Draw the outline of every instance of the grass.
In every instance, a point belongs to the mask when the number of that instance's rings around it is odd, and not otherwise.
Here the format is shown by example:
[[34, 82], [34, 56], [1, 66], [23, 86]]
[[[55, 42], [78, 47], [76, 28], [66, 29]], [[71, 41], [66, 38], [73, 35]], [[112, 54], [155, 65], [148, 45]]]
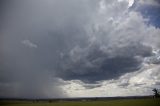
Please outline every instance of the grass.
[[0, 106], [160, 106], [160, 99], [135, 99], [131, 100], [118, 100], [102, 101], [83, 101], [79, 102], [75, 101], [70, 101], [52, 102], [52, 103], [40, 101], [41, 102], [28, 102], [22, 101], [24, 102], [20, 101], [22, 102], [19, 101], [15, 102], [16, 101], [12, 102], [13, 101], [5, 102], [0, 102]]

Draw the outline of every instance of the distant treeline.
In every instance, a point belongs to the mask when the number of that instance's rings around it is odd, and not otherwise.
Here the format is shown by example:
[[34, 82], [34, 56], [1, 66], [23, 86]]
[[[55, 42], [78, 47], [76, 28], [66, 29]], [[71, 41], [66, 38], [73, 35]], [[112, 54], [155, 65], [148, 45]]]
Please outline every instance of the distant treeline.
[[38, 102], [43, 101], [52, 102], [67, 101], [102, 101], [111, 100], [126, 99], [144, 99], [153, 98], [153, 96], [128, 96], [124, 97], [96, 97], [86, 98], [88, 97], [84, 98], [56, 98], [42, 99], [35, 99], [21, 98], [0, 98], [0, 101], [27, 101]]

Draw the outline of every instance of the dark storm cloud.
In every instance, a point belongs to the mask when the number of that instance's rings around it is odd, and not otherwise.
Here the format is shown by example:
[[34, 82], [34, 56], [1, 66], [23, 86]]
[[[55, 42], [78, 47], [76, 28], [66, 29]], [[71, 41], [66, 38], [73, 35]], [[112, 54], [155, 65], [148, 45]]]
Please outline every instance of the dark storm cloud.
[[[116, 0], [106, 1], [104, 5], [109, 6], [107, 12], [101, 16], [98, 15], [106, 11], [99, 10], [101, 9], [99, 0], [28, 0], [14, 0], [10, 1], [4, 1], [1, 12], [3, 19], [0, 19], [1, 24], [0, 29], [0, 66], [0, 96], [36, 98], [45, 97], [61, 97], [66, 96], [58, 86], [64, 83], [58, 81], [58, 77], [67, 80], [72, 80], [77, 79], [85, 82], [94, 83], [97, 81], [115, 79], [126, 73], [136, 71], [140, 69], [144, 58], [152, 55], [152, 47], [143, 44], [142, 40], [138, 40], [144, 37], [143, 35], [134, 34], [132, 35], [132, 31], [127, 33], [128, 29], [127, 25], [120, 25], [116, 28], [123, 12], [128, 8], [126, 2], [117, 2]], [[100, 85], [83, 85], [87, 88], [94, 88]], [[130, 25], [134, 27], [138, 25], [131, 19]], [[110, 20], [99, 22], [104, 19], [101, 17], [105, 17]], [[133, 32], [142, 32], [135, 30], [133, 27]], [[135, 37], [131, 38], [128, 34], [130, 34]], [[114, 6], [113, 7], [109, 5], [110, 3]], [[119, 32], [118, 31], [123, 29], [125, 30]], [[115, 23], [113, 19], [117, 19]]]
[[[116, 55], [111, 55], [102, 50], [100, 50], [100, 47], [95, 45], [88, 48], [89, 49], [84, 49], [80, 50], [76, 49], [70, 54], [70, 56], [64, 57], [64, 61], [61, 63], [60, 64], [60, 68], [58, 72], [57, 71], [57, 75], [59, 75], [63, 78], [67, 80], [78, 79], [83, 81], [86, 82], [92, 83], [96, 81], [110, 79], [117, 79], [117, 78], [125, 73], [135, 71], [141, 68], [141, 65], [142, 61], [140, 57], [144, 57], [152, 55], [152, 49], [143, 45], [137, 43], [137, 44], [134, 45], [132, 44], [122, 48], [116, 49]], [[81, 53], [76, 53], [79, 52]], [[138, 57], [139, 55], [139, 59]]]
[[56, 67], [60, 60], [60, 52], [68, 52], [75, 44], [77, 45], [84, 46], [86, 41], [84, 25], [89, 21], [88, 19], [94, 10], [93, 7], [95, 8], [97, 4], [96, 1], [79, 1], [72, 0], [68, 1], [60, 0], [53, 0], [55, 1], [47, 0], [48, 1], [40, 0], [35, 1], [29, 0], [26, 1], [22, 0], [15, 0], [9, 2], [5, 1], [0, 14], [4, 17], [0, 21], [4, 23], [1, 26], [0, 33], [1, 41], [0, 49], [1, 65], [0, 69], [1, 73], [0, 78], [0, 97], [25, 97], [29, 98], [52, 97], [60, 97], [65, 96], [61, 90], [62, 89], [56, 86], [60, 84], [57, 80], [55, 75], [54, 75]]

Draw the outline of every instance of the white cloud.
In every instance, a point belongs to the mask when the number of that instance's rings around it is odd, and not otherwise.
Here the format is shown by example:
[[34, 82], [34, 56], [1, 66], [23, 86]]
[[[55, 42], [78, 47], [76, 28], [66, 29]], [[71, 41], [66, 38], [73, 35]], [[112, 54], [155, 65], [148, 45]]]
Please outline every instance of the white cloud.
[[[154, 53], [154, 49], [159, 49], [160, 42], [159, 41], [159, 37], [160, 29], [155, 27], [151, 25], [147, 25], [146, 23], [148, 20], [142, 17], [142, 15], [134, 11], [128, 11], [127, 3], [123, 2], [119, 2], [119, 3], [114, 0], [110, 3], [108, 3], [104, 0], [100, 3], [99, 13], [96, 14], [95, 17], [92, 22], [94, 23], [91, 30], [88, 30], [89, 35], [91, 44], [100, 44], [102, 49], [112, 55], [118, 54], [121, 53], [116, 51], [117, 48], [125, 47], [127, 45], [133, 44], [133, 42], [139, 42], [145, 45], [150, 46], [153, 50], [152, 52]], [[120, 77], [119, 79], [115, 80], [108, 80], [97, 83], [102, 85], [98, 86], [92, 89], [89, 89], [85, 88], [84, 83], [80, 83], [75, 81], [67, 81], [68, 85], [67, 83], [63, 88], [70, 97], [82, 97], [103, 96], [120, 96], [147, 95], [151, 95], [152, 93], [152, 88], [156, 87], [160, 87], [160, 86], [155, 83], [160, 83], [160, 74], [159, 72], [160, 66], [155, 64], [149, 64], [144, 61], [140, 70], [134, 71], [136, 72], [127, 73]], [[81, 53], [82, 51], [78, 52]], [[77, 49], [80, 50], [82, 49]]]
[[127, 1], [128, 3], [128, 7], [130, 7], [134, 4], [134, 0], [117, 0], [120, 1]]
[[[152, 95], [152, 89], [155, 87], [160, 87], [160, 86], [156, 85], [156, 83], [160, 83], [160, 74], [159, 72], [160, 66], [156, 65], [158, 66], [148, 66], [137, 72], [128, 73], [120, 77], [119, 79], [115, 80], [108, 80], [100, 82], [98, 83], [102, 86], [93, 87], [95, 88], [91, 89], [85, 88], [85, 83], [84, 83], [80, 81], [74, 81], [74, 80], [65, 82], [67, 83], [67, 84], [63, 86], [64, 91], [68, 94], [69, 97], [90, 97], [97, 96], [95, 97], [102, 96], [124, 96], [148, 95]], [[92, 85], [91, 83], [91, 86], [94, 86], [94, 84]]]
[[38, 46], [30, 41], [31, 40], [23, 40], [21, 43], [28, 47], [33, 48], [37, 48]]
[[[94, 21], [93, 32], [91, 31], [89, 35], [90, 35], [91, 39], [90, 37], [91, 42], [97, 43], [101, 43], [104, 46], [111, 47], [116, 49], [118, 48], [112, 46], [124, 46], [130, 44], [128, 43], [136, 42], [140, 42], [146, 45], [149, 45], [153, 47], [154, 48], [158, 48], [159, 44], [159, 39], [158, 41], [160, 30], [160, 29], [157, 28], [157, 29], [153, 26], [149, 26], [146, 24], [148, 20], [143, 18], [141, 14], [138, 13], [133, 11], [129, 12], [128, 13], [127, 8], [121, 7], [121, 5], [120, 5], [117, 7], [117, 5], [115, 5], [108, 9], [102, 11], [104, 12], [103, 14], [99, 14], [98, 17], [96, 17]], [[118, 7], [121, 9], [116, 10], [110, 8], [119, 8]], [[123, 8], [125, 9], [122, 9]]]

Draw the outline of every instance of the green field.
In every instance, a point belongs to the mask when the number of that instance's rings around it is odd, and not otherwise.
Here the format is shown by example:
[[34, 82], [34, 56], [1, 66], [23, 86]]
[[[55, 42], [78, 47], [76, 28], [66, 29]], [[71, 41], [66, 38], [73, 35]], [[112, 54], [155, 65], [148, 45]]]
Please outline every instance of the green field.
[[69, 101], [63, 102], [65, 101], [57, 102], [50, 102], [52, 103], [42, 101], [36, 102], [32, 102], [16, 101], [9, 101], [5, 102], [7, 101], [0, 102], [0, 106], [160, 106], [160, 99], [134, 99], [136, 100], [132, 99], [134, 100], [116, 100], [100, 101], [80, 101], [82, 102], [72, 101], [74, 102]]

